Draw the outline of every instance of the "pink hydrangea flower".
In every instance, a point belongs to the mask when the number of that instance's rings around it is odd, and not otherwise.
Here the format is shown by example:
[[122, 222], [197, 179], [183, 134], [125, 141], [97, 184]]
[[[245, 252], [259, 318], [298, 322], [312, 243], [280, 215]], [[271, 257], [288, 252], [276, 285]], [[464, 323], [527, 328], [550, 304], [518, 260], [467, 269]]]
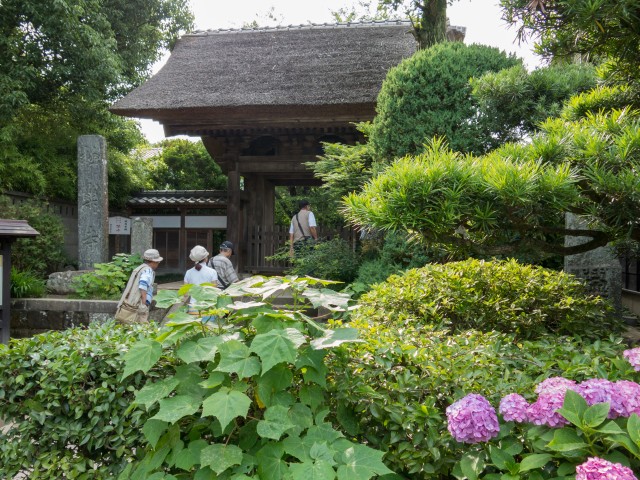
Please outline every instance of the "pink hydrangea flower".
[[527, 407], [527, 412], [528, 421], [536, 425], [545, 425], [553, 428], [557, 427], [561, 427], [569, 423], [566, 419], [556, 412], [559, 409], [563, 406], [565, 393], [564, 392], [546, 393], [539, 395], [538, 399]]
[[488, 441], [499, 433], [499, 426], [496, 412], [487, 399], [480, 395], [476, 394], [470, 394], [455, 402], [446, 409], [446, 413], [448, 422], [448, 429], [451, 434], [457, 441], [465, 443], [476, 443]]
[[576, 385], [576, 382], [562, 377], [551, 377], [544, 380], [537, 385], [535, 389], [535, 392], [540, 395], [543, 394], [564, 393], [567, 389], [572, 387]]
[[576, 467], [576, 480], [638, 480], [631, 469], [619, 463], [613, 463], [597, 457], [589, 457], [586, 462]]
[[499, 407], [499, 411], [502, 415], [505, 421], [513, 421], [517, 423], [522, 423], [528, 421], [527, 410], [529, 405], [526, 399], [517, 393], [512, 393], [502, 398]]
[[630, 364], [634, 367], [635, 371], [640, 371], [640, 347], [635, 348], [623, 351], [623, 356], [628, 360]]
[[629, 417], [634, 413], [640, 415], [640, 384], [632, 381], [624, 380], [619, 380], [613, 384], [617, 394], [621, 399], [620, 411], [618, 413], [620, 417]]
[[612, 419], [621, 416], [625, 416], [624, 413], [626, 410], [624, 406], [624, 399], [621, 395], [613, 382], [605, 379], [588, 379], [577, 385], [574, 390], [584, 398], [589, 406], [599, 403], [609, 403], [610, 407], [608, 418]]

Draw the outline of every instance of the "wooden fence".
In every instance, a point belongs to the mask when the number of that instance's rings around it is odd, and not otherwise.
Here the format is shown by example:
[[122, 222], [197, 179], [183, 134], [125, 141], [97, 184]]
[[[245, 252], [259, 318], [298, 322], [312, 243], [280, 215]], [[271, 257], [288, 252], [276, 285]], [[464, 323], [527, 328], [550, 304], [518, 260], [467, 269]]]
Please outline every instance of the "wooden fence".
[[[289, 246], [289, 226], [276, 226], [265, 228], [258, 227], [249, 232], [248, 239], [246, 264], [244, 270], [250, 273], [258, 273], [275, 275], [282, 274], [291, 264], [287, 261], [279, 261], [269, 260], [266, 258], [274, 255], [279, 252], [288, 252]], [[320, 239], [330, 239], [339, 237], [349, 242], [355, 251], [356, 245], [357, 233], [351, 228], [332, 229], [318, 227], [318, 235]]]

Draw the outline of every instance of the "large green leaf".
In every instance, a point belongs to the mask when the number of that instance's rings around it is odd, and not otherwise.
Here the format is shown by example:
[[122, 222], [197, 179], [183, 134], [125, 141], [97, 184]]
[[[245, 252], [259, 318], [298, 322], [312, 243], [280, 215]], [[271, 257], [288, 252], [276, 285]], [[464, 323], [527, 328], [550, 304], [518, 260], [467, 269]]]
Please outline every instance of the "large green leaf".
[[284, 433], [286, 431], [295, 426], [290, 420], [288, 413], [289, 413], [289, 408], [281, 405], [275, 405], [266, 409], [264, 415], [264, 419], [258, 422], [257, 428], [257, 432], [261, 437], [275, 440], [279, 440]]
[[532, 454], [523, 458], [520, 464], [520, 472], [523, 472], [535, 469], [540, 469], [553, 459], [553, 456], [549, 454]]
[[258, 393], [260, 398], [264, 405], [271, 406], [271, 399], [273, 395], [286, 389], [293, 383], [293, 374], [290, 368], [285, 365], [277, 365], [261, 376], [258, 380]]
[[176, 353], [178, 357], [186, 363], [190, 363], [204, 361], [210, 361], [214, 359], [218, 350], [218, 346], [224, 341], [220, 337], [212, 336], [207, 336], [209, 337], [200, 338], [197, 342], [189, 341], [183, 343]]
[[155, 403], [155, 402], [168, 396], [179, 383], [179, 380], [174, 377], [170, 377], [160, 381], [147, 385], [135, 394], [136, 403], [144, 405], [147, 409]]
[[199, 386], [208, 389], [214, 388], [222, 384], [225, 380], [228, 377], [226, 373], [213, 371], [208, 378], [199, 383]]
[[627, 424], [627, 430], [631, 439], [636, 445], [636, 446], [640, 448], [640, 416], [634, 412], [629, 418]]
[[466, 452], [460, 459], [459, 464], [461, 471], [464, 476], [470, 480], [476, 480], [480, 474], [484, 470], [485, 464], [484, 455], [479, 452]]
[[555, 431], [553, 439], [548, 445], [553, 450], [561, 452], [565, 452], [584, 449], [588, 446], [576, 432], [576, 431], [571, 428], [564, 428]]
[[151, 446], [155, 448], [157, 443], [161, 436], [166, 430], [168, 425], [167, 422], [156, 420], [148, 419], [145, 423], [142, 429], [143, 434]]
[[181, 303], [183, 300], [179, 297], [177, 292], [172, 290], [159, 290], [155, 296], [153, 297], [155, 301], [158, 308], [168, 308], [177, 303]]
[[231, 373], [235, 373], [241, 378], [248, 378], [258, 374], [261, 368], [260, 361], [257, 357], [251, 355], [251, 352], [247, 346], [239, 341], [235, 340], [231, 340], [224, 343], [217, 348], [220, 354], [220, 360], [216, 368], [219, 371]]
[[492, 463], [501, 470], [508, 470], [508, 465], [514, 463], [515, 461], [513, 456], [501, 449], [492, 445], [489, 446], [489, 451]]
[[208, 285], [203, 284], [201, 285], [194, 285], [189, 291], [189, 295], [198, 303], [209, 306], [211, 308], [215, 308], [217, 305], [217, 299], [221, 294], [221, 290], [215, 287]]
[[583, 419], [584, 425], [588, 427], [595, 428], [601, 425], [607, 418], [610, 408], [610, 404], [605, 402], [606, 403], [598, 403], [588, 407], [584, 414]]
[[307, 289], [301, 294], [311, 302], [314, 308], [323, 307], [335, 311], [341, 311], [347, 309], [351, 296], [348, 294], [342, 293], [329, 289]]
[[199, 409], [201, 401], [199, 397], [195, 397], [188, 395], [177, 395], [177, 396], [165, 399], [159, 401], [160, 408], [157, 414], [152, 419], [165, 421], [173, 424], [182, 418], [186, 416], [192, 415]]
[[257, 335], [254, 338], [251, 345], [251, 351], [255, 352], [259, 356], [262, 361], [262, 372], [263, 374], [276, 365], [282, 362], [294, 364], [297, 357], [297, 350], [306, 340], [303, 334], [297, 330], [292, 328], [282, 330], [272, 330], [266, 333]]
[[558, 412], [571, 423], [579, 427], [583, 427], [583, 416], [588, 407], [587, 403], [583, 397], [577, 393], [571, 390], [566, 390], [562, 409], [558, 409]]
[[223, 431], [233, 419], [239, 416], [245, 418], [251, 404], [251, 400], [248, 396], [241, 392], [223, 387], [217, 392], [205, 399], [203, 403], [203, 416], [213, 416], [218, 418]]
[[202, 451], [208, 444], [205, 440], [197, 439], [189, 443], [188, 447], [179, 454], [176, 460], [176, 467], [189, 471], [195, 464], [200, 464]]
[[309, 453], [310, 457], [315, 460], [318, 461], [322, 460], [332, 466], [336, 466], [335, 456], [336, 452], [332, 447], [331, 449], [325, 441], [321, 443], [314, 443], [311, 447]]
[[363, 445], [355, 445], [344, 452], [343, 458], [344, 464], [338, 468], [338, 480], [367, 480], [376, 475], [383, 475], [393, 473], [382, 461], [383, 453]]
[[347, 342], [362, 342], [362, 340], [358, 338], [358, 333], [357, 329], [351, 328], [340, 328], [342, 329], [326, 330], [324, 336], [319, 338], [314, 339], [311, 343], [311, 346], [315, 349], [322, 349], [335, 347]]
[[337, 474], [329, 462], [318, 460], [314, 462], [307, 462], [290, 464], [290, 471], [294, 480], [333, 480]]
[[162, 354], [162, 347], [159, 342], [149, 339], [144, 339], [134, 344], [128, 352], [124, 355], [125, 365], [121, 379], [128, 377], [131, 374], [139, 370], [145, 373], [159, 360]]
[[624, 432], [623, 431], [618, 424], [617, 424], [613, 421], [609, 421], [599, 428], [596, 430], [601, 433], [613, 435], [617, 434], [621, 434]]
[[285, 478], [288, 473], [288, 466], [282, 459], [285, 452], [282, 444], [270, 442], [258, 452], [256, 456], [258, 463], [258, 472], [261, 480], [281, 480]]
[[200, 460], [202, 466], [207, 466], [218, 474], [220, 474], [232, 466], [241, 464], [243, 455], [242, 451], [238, 446], [230, 444], [214, 444], [206, 447], [201, 451]]

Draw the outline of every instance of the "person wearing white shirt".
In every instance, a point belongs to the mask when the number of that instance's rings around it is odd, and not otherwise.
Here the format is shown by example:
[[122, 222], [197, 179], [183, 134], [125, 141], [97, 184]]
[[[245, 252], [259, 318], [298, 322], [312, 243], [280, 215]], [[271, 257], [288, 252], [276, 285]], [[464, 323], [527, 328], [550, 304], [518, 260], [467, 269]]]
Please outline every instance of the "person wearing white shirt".
[[305, 246], [309, 245], [310, 240], [317, 240], [318, 236], [316, 227], [317, 227], [315, 216], [311, 211], [311, 206], [308, 200], [299, 200], [299, 212], [292, 217], [289, 231], [290, 237], [290, 256], [294, 256], [294, 252], [299, 253]]

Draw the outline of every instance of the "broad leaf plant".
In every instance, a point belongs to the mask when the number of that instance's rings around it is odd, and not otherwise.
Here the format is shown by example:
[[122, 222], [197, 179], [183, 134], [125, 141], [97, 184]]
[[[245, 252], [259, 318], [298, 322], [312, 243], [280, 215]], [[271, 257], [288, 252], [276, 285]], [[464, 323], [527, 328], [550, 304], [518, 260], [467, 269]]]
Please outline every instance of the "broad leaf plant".
[[[351, 309], [348, 296], [323, 288], [331, 282], [308, 277], [252, 277], [221, 291], [209, 285], [186, 285], [177, 292], [161, 291], [157, 297], [159, 307], [171, 307], [190, 295], [198, 315], [188, 314], [184, 306], [177, 309], [156, 338], [148, 338], [137, 343], [126, 353], [123, 379], [137, 371], [148, 372], [164, 355], [175, 354], [180, 360], [171, 376], [151, 380], [135, 394], [135, 405], [147, 410], [150, 417], [142, 429], [149, 444], [138, 463], [129, 464], [119, 479], [224, 479], [361, 480], [392, 473], [382, 462], [382, 452], [350, 441], [327, 420], [326, 377], [325, 355], [329, 349], [346, 342], [358, 341], [355, 329], [330, 327], [309, 315], [312, 308], [326, 308], [325, 318], [339, 318]], [[291, 304], [274, 306], [285, 291], [290, 291]]]

